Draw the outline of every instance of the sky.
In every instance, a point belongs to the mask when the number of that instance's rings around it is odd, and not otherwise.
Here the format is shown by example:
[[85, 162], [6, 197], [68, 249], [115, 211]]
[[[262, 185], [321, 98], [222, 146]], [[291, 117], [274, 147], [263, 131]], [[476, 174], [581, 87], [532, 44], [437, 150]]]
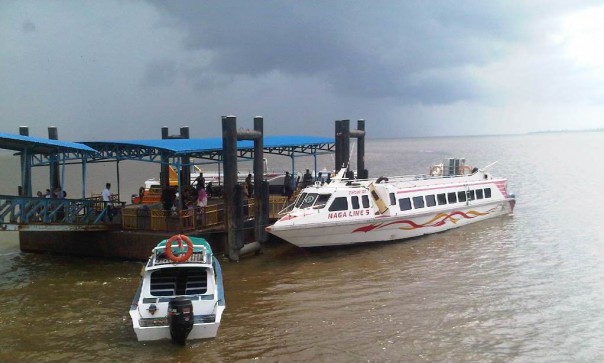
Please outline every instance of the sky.
[[161, 127], [168, 126], [170, 134], [178, 134], [181, 126], [189, 126], [192, 138], [220, 137], [222, 115], [236, 115], [238, 128], [253, 128], [253, 116], [263, 116], [267, 135], [305, 135], [333, 137], [335, 120], [349, 119], [354, 129], [357, 119], [365, 119], [368, 138], [513, 134], [539, 131], [604, 128], [604, 117], [604, 4], [598, 1], [535, 0], [529, 1], [339, 1], [335, 0], [273, 1], [162, 1], [107, 0], [99, 1], [22, 1], [2, 0], [0, 6], [0, 132], [18, 133], [19, 126], [29, 126], [31, 136], [47, 137], [47, 126], [57, 126], [60, 139], [68, 141], [151, 139], [161, 138]]

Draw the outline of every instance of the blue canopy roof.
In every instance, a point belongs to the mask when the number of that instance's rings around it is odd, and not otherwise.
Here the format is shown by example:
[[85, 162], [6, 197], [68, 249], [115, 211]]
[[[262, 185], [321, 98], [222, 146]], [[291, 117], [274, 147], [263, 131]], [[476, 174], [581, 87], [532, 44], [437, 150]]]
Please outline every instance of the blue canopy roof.
[[[165, 139], [143, 140], [100, 141], [82, 142], [82, 144], [88, 145], [97, 149], [103, 149], [109, 146], [124, 147], [138, 147], [158, 149], [176, 155], [203, 153], [222, 150], [222, 138], [199, 138], [197, 139]], [[317, 146], [327, 144], [332, 144], [336, 141], [332, 138], [305, 136], [265, 136], [263, 142], [265, 149], [270, 148], [275, 148], [308, 146]], [[253, 141], [247, 140], [237, 141], [237, 149], [253, 149]]]
[[47, 139], [21, 135], [4, 133], [0, 132], [0, 148], [9, 150], [22, 151], [26, 149], [37, 154], [51, 154], [65, 151], [68, 152], [74, 152], [95, 153], [96, 150], [88, 146], [83, 144], [58, 140]]

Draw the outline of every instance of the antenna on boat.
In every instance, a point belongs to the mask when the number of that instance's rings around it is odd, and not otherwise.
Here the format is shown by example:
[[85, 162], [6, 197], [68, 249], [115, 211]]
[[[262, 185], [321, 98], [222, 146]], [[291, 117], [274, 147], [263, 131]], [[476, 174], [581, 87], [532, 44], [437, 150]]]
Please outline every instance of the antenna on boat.
[[490, 164], [489, 164], [480, 170], [484, 170], [482, 171], [486, 170], [491, 167], [497, 163], [499, 162], [497, 161], [494, 162]]
[[350, 161], [351, 157], [350, 155], [354, 154], [354, 149], [356, 145], [356, 142], [353, 142], [351, 148], [349, 152], [348, 159], [348, 161], [346, 167], [348, 170], [350, 167]]

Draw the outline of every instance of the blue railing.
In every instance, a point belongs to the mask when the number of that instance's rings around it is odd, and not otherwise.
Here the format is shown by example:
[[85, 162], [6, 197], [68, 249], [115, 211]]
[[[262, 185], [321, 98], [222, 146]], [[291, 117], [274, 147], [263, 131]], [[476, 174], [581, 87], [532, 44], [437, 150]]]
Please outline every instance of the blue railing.
[[112, 222], [109, 217], [110, 209], [117, 205], [115, 202], [110, 203], [101, 201], [97, 198], [85, 199], [72, 199], [50, 198], [27, 197], [0, 195], [0, 223], [5, 224], [74, 224], [79, 225], [102, 224], [108, 224]]

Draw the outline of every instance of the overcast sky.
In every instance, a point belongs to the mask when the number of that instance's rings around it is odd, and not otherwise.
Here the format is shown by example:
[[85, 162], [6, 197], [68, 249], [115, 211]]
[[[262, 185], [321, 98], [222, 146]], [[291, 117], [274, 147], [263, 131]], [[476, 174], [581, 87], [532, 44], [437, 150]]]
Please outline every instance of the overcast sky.
[[182, 126], [189, 126], [193, 137], [216, 137], [221, 135], [221, 115], [237, 115], [239, 127], [253, 128], [252, 117], [264, 115], [266, 134], [333, 136], [334, 120], [364, 118], [369, 137], [399, 137], [522, 133], [541, 130], [604, 128], [604, 5], [598, 1], [250, 1], [60, 1], [1, 1], [0, 6], [0, 132], [18, 133], [18, 126], [28, 125], [32, 136], [47, 137], [47, 126], [58, 126], [61, 140], [84, 141], [114, 139], [161, 138], [161, 126], [168, 126], [172, 135]]

